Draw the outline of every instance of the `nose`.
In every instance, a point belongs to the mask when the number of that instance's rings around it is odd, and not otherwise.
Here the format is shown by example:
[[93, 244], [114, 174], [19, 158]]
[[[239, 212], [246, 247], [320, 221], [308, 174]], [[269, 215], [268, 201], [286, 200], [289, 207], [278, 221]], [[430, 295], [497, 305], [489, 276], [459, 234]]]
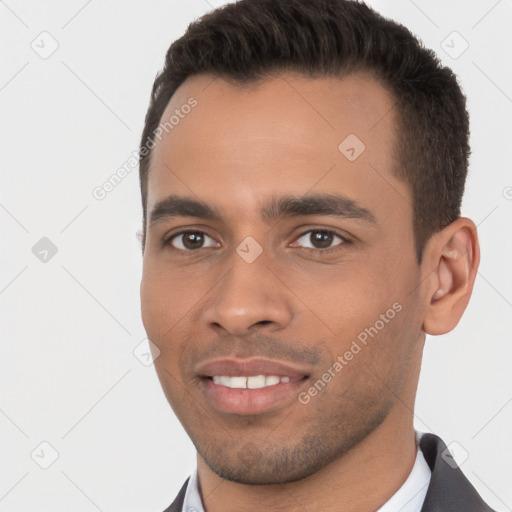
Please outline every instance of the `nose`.
[[211, 300], [207, 301], [203, 314], [203, 319], [211, 327], [224, 330], [231, 335], [243, 335], [258, 325], [266, 327], [271, 330], [278, 330], [287, 326], [291, 320], [292, 316], [291, 304], [285, 286], [267, 266], [262, 256], [252, 263], [247, 263], [235, 253], [231, 259], [232, 263], [230, 269], [213, 290]]

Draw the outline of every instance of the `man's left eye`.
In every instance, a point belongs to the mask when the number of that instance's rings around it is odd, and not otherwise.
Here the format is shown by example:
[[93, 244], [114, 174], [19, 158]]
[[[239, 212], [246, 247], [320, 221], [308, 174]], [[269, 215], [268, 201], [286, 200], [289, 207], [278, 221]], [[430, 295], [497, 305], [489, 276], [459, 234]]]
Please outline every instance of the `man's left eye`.
[[345, 243], [349, 243], [349, 241], [340, 235], [332, 231], [326, 230], [310, 230], [299, 237], [296, 242], [294, 242], [293, 246], [299, 245], [303, 247], [315, 249], [328, 249], [333, 247], [333, 242], [338, 240], [341, 242], [334, 245], [335, 246], [341, 245]]

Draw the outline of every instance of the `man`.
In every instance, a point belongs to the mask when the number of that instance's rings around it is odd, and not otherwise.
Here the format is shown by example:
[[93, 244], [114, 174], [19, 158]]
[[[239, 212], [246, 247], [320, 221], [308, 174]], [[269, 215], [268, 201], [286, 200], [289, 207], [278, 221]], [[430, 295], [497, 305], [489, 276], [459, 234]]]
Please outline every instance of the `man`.
[[143, 209], [143, 275], [141, 285], [142, 318], [154, 353], [156, 370], [166, 397], [197, 449], [197, 468], [167, 511], [335, 511], [491, 511], [457, 466], [439, 436], [413, 430], [413, 413], [425, 336], [447, 333], [458, 324], [471, 295], [480, 257], [475, 223], [459, 215], [468, 162], [468, 119], [464, 97], [453, 74], [405, 28], [382, 17], [362, 3], [342, 0], [243, 0], [216, 10], [190, 25], [185, 35], [170, 46], [163, 71], [156, 77], [141, 143], [140, 175]]

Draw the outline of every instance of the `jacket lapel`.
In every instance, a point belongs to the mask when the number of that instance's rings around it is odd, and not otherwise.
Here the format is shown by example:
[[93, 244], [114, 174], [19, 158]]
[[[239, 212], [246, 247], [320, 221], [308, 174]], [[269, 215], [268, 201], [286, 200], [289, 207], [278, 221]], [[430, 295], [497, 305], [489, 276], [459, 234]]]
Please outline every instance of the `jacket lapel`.
[[173, 502], [164, 512], [180, 512], [182, 511], [183, 503], [186, 491], [187, 486], [189, 481], [189, 477], [187, 479], [182, 487], [179, 492], [177, 496]]
[[445, 444], [440, 437], [431, 433], [424, 433], [420, 440], [420, 447], [432, 473], [430, 482], [421, 512], [495, 512], [486, 505], [475, 489], [456, 464]]

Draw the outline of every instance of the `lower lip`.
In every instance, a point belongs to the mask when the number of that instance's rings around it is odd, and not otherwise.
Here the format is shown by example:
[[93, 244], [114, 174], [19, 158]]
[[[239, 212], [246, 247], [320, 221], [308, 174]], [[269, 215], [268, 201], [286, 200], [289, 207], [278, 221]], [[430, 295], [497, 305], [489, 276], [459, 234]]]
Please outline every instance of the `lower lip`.
[[282, 382], [278, 384], [258, 389], [236, 389], [216, 384], [210, 378], [202, 378], [203, 389], [206, 394], [207, 398], [214, 407], [222, 412], [227, 413], [245, 415], [252, 415], [262, 413], [285, 405], [297, 397], [299, 390], [304, 384], [305, 379], [288, 382]]

